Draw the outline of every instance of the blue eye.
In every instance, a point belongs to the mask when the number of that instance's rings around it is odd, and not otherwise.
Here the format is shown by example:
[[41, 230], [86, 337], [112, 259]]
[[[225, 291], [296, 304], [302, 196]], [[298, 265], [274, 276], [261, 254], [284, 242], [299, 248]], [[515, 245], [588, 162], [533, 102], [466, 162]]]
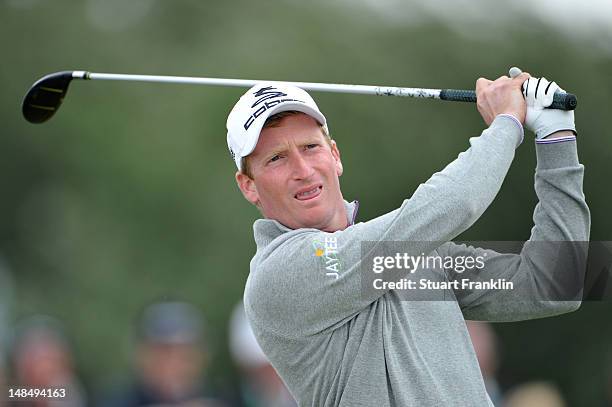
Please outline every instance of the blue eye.
[[280, 156], [278, 155], [273, 156], [272, 158], [270, 158], [269, 162], [274, 162], [278, 160], [279, 158], [280, 160]]

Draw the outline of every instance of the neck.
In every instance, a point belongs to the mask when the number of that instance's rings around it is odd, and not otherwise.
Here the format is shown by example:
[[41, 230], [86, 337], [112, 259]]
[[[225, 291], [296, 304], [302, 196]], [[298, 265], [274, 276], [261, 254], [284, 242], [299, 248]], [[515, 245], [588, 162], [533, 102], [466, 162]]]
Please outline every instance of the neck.
[[321, 230], [332, 233], [337, 231], [346, 229], [349, 225], [347, 210], [343, 199], [341, 199], [339, 205], [338, 209], [336, 210], [334, 215], [330, 223], [327, 227], [323, 227]]

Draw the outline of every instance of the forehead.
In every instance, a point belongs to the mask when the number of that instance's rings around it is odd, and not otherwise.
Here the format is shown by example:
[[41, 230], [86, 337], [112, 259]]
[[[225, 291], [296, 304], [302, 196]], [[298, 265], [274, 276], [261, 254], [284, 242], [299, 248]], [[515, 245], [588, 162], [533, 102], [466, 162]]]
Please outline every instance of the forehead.
[[313, 117], [300, 113], [284, 117], [277, 123], [270, 127], [265, 127], [261, 132], [256, 147], [253, 152], [255, 155], [270, 149], [280, 148], [281, 146], [308, 140], [316, 139], [319, 137], [324, 137], [319, 124]]

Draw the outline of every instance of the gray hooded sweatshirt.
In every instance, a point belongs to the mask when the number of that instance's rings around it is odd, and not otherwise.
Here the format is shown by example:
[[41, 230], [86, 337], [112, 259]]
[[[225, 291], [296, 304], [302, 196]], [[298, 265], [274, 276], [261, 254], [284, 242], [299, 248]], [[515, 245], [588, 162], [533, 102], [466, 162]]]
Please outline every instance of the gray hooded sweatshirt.
[[[245, 310], [258, 342], [300, 406], [491, 406], [464, 320], [513, 321], [556, 315], [578, 309], [580, 301], [514, 301], [512, 292], [496, 290], [447, 290], [441, 301], [411, 301], [399, 290], [362, 290], [362, 242], [406, 241], [411, 254], [434, 253], [441, 255], [486, 255], [484, 274], [514, 282], [523, 294], [531, 291], [536, 298], [543, 281], [549, 277], [550, 258], [526, 243], [520, 254], [505, 254], [450, 242], [477, 220], [493, 200], [500, 188], [522, 138], [522, 130], [514, 119], [501, 115], [482, 134], [469, 140], [471, 146], [440, 172], [436, 173], [397, 209], [364, 223], [354, 223], [356, 203], [346, 204], [349, 227], [333, 233], [307, 228], [292, 230], [272, 219], [259, 219], [253, 224], [257, 251], [252, 261], [244, 295]], [[537, 165], [535, 176], [535, 189], [539, 202], [535, 208], [530, 241], [589, 241], [590, 215], [582, 190], [583, 168], [577, 159], [576, 139], [562, 142], [536, 145]], [[459, 277], [451, 270], [433, 270], [447, 282]], [[585, 262], [584, 253], [576, 256], [571, 272]], [[334, 249], [322, 256], [322, 248], [330, 249]]]

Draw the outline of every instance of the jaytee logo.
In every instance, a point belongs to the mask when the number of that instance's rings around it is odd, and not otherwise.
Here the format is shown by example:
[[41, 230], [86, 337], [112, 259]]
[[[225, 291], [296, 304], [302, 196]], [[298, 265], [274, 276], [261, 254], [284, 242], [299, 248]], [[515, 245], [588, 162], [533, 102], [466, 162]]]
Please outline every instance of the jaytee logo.
[[303, 101], [291, 98], [286, 98], [287, 94], [272, 86], [267, 86], [256, 91], [252, 94], [258, 99], [250, 106], [253, 108], [257, 108], [249, 117], [244, 124], [244, 129], [248, 130], [257, 117], [258, 117], [270, 108], [284, 102], [294, 102], [305, 103]]
[[333, 236], [328, 236], [330, 237], [325, 237], [323, 248], [317, 247], [317, 241], [313, 242], [315, 249], [315, 256], [320, 257], [324, 260], [326, 273], [326, 276], [330, 277], [339, 278], [340, 264], [338, 257], [338, 252], [337, 237]]

